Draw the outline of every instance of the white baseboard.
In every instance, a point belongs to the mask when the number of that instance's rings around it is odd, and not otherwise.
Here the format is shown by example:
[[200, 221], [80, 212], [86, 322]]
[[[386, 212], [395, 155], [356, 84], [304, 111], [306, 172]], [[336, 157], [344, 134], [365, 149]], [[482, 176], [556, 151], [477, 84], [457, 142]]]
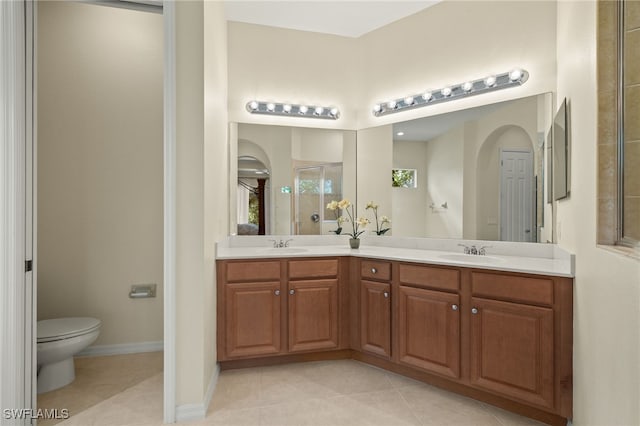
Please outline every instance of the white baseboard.
[[219, 377], [220, 370], [220, 366], [216, 363], [213, 371], [205, 394], [201, 403], [189, 404], [180, 405], [176, 407], [176, 421], [178, 422], [203, 419], [205, 418]]
[[164, 347], [164, 341], [153, 341], [151, 342], [145, 342], [121, 344], [91, 346], [80, 352], [77, 356], [101, 356], [150, 352], [163, 351]]

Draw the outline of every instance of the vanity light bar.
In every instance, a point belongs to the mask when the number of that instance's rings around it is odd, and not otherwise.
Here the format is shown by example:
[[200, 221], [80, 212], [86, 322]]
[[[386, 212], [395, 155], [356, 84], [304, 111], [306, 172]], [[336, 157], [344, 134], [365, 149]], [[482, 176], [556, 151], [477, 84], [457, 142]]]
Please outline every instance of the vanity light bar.
[[484, 78], [473, 80], [458, 84], [444, 87], [437, 90], [429, 90], [422, 93], [386, 101], [375, 105], [372, 112], [374, 116], [382, 116], [438, 103], [449, 101], [466, 97], [522, 85], [529, 79], [529, 73], [525, 70], [517, 68], [507, 72], [500, 74], [488, 76]]
[[306, 105], [291, 104], [270, 102], [256, 101], [254, 100], [247, 103], [246, 106], [247, 111], [253, 114], [259, 114], [285, 116], [327, 119], [335, 120], [340, 117], [340, 111], [334, 107], [329, 107]]

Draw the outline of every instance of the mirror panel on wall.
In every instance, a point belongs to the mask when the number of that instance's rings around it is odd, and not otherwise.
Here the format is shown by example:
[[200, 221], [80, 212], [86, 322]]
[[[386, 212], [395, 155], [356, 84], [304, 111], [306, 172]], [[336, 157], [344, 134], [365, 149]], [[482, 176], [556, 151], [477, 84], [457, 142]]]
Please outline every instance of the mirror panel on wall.
[[328, 235], [337, 228], [335, 212], [325, 208], [328, 203], [346, 198], [356, 200], [356, 132], [339, 130], [237, 123], [237, 131], [231, 132], [232, 155], [230, 167], [231, 180], [238, 183], [230, 187], [231, 230], [240, 235]]
[[[391, 216], [392, 235], [397, 236], [538, 242], [551, 242], [551, 205], [546, 203], [546, 184], [549, 130], [552, 123], [552, 95], [549, 93], [380, 127], [376, 137], [366, 145], [362, 144], [358, 133], [358, 192], [361, 196], [359, 210], [370, 200], [380, 204], [379, 213]], [[392, 146], [393, 155], [374, 168], [368, 168], [366, 162], [361, 162], [360, 157], [367, 152], [388, 150], [388, 146]], [[397, 177], [392, 170], [415, 170], [415, 182], [411, 185], [398, 186], [392, 183]], [[384, 169], [388, 170], [388, 183], [370, 189], [368, 185]], [[365, 193], [378, 199], [361, 199]], [[363, 134], [370, 135], [373, 129], [365, 129]]]

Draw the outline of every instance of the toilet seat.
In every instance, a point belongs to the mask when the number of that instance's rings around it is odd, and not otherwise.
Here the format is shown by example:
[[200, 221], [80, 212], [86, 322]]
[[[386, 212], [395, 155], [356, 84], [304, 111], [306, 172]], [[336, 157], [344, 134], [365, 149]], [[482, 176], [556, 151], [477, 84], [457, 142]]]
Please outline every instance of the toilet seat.
[[37, 321], [37, 343], [43, 343], [67, 339], [86, 334], [98, 329], [101, 325], [101, 321], [97, 319], [88, 317], [76, 317], [72, 318], [61, 318]]

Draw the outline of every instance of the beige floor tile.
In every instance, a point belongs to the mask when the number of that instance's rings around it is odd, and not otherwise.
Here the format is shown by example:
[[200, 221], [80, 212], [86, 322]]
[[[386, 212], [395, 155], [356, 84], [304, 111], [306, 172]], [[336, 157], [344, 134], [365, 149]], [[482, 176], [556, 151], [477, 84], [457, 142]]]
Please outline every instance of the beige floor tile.
[[[205, 419], [182, 423], [186, 426], [359, 426], [474, 426], [541, 426], [539, 423], [473, 400], [429, 386], [359, 362], [350, 360], [307, 363], [282, 366], [222, 371], [211, 406]], [[162, 374], [159, 373], [86, 410], [59, 424], [61, 426], [160, 426], [162, 422]]]
[[[57, 390], [38, 395], [38, 408], [68, 408], [72, 419], [89, 408], [125, 391], [129, 388], [161, 372], [163, 368], [163, 352], [151, 352], [147, 353], [93, 357], [79, 357], [74, 360], [76, 373], [76, 379], [71, 384]], [[62, 420], [39, 420], [39, 426], [52, 426]]]
[[220, 373], [216, 387], [209, 409], [210, 413], [222, 410], [235, 410], [240, 409], [253, 408], [261, 406], [260, 395], [260, 368], [252, 368], [250, 369], [227, 370]]
[[339, 395], [340, 394], [331, 388], [309, 378], [300, 372], [301, 370], [294, 368], [286, 368], [289, 366], [280, 366], [276, 367], [266, 367], [260, 371], [260, 399], [264, 401], [287, 402], [318, 398], [325, 398]]
[[259, 426], [260, 422], [260, 408], [248, 408], [250, 409], [228, 410], [224, 410], [210, 414], [205, 419], [194, 422], [185, 423], [185, 426]]
[[386, 372], [380, 369], [352, 360], [339, 360], [337, 361], [327, 361], [310, 363], [308, 367], [301, 365], [297, 365], [298, 373], [306, 378], [339, 394], [344, 395], [382, 390], [387, 390], [392, 388], [391, 383]]
[[310, 399], [302, 401], [297, 401], [267, 406], [260, 409], [260, 426], [318, 426], [331, 424], [328, 417], [331, 413], [331, 405], [327, 399]]
[[341, 424], [348, 425], [352, 424], [373, 425], [416, 426], [422, 424], [417, 417], [412, 411], [404, 399], [397, 390], [387, 390], [385, 391], [370, 392], [333, 398], [330, 401], [334, 408], [333, 412], [341, 414], [330, 424]]
[[424, 426], [503, 426], [495, 416], [485, 410], [482, 403], [456, 394], [451, 393], [425, 385], [397, 389], [412, 410]]

